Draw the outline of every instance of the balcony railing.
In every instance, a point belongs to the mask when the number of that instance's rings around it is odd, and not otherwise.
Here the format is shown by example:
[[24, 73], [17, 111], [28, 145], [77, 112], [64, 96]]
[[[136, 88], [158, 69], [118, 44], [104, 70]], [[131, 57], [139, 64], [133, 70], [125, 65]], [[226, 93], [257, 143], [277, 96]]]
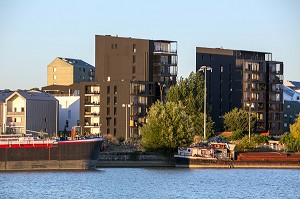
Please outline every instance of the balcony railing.
[[160, 53], [173, 53], [177, 54], [177, 50], [173, 49], [170, 50], [162, 48], [156, 48], [155, 50], [154, 48], [154, 53], [157, 53], [155, 52]]
[[25, 115], [25, 112], [7, 112], [7, 116], [8, 115], [20, 116]]
[[100, 91], [96, 91], [86, 90], [86, 93], [84, 94], [100, 94]]
[[93, 102], [89, 101], [85, 101], [85, 105], [100, 105], [100, 102], [94, 102], [96, 101]]
[[85, 112], [85, 116], [86, 115], [99, 116], [100, 114], [100, 112]]
[[25, 125], [25, 123], [21, 122], [8, 122], [7, 125], [9, 127], [24, 127]]

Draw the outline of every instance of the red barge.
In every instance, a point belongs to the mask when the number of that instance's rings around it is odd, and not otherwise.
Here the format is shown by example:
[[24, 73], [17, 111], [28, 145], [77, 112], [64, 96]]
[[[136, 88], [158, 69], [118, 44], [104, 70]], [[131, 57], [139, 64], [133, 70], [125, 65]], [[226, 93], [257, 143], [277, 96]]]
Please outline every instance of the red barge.
[[9, 137], [0, 139], [0, 171], [11, 170], [79, 170], [94, 169], [96, 166], [97, 159], [101, 149], [104, 139], [103, 137], [68, 141], [44, 140], [37, 140], [32, 137]]

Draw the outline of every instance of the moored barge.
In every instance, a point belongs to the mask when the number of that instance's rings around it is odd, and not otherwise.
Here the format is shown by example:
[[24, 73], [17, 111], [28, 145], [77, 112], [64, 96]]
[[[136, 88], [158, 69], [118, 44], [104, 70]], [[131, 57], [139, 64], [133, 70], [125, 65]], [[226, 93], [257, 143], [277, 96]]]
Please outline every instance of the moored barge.
[[96, 166], [96, 162], [104, 140], [102, 137], [89, 139], [67, 141], [45, 140], [36, 140], [31, 137], [20, 137], [16, 138], [11, 138], [1, 139], [0, 144], [0, 170], [77, 170], [94, 169]]

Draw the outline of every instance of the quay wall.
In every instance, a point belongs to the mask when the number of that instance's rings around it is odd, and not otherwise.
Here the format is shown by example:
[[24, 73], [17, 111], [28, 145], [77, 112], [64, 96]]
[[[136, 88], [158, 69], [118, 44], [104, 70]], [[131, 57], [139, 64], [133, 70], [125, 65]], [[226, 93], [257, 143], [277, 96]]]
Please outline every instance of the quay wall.
[[156, 153], [144, 152], [102, 152], [99, 156], [97, 162], [96, 167], [175, 167], [175, 161], [173, 156], [164, 156], [160, 154]]

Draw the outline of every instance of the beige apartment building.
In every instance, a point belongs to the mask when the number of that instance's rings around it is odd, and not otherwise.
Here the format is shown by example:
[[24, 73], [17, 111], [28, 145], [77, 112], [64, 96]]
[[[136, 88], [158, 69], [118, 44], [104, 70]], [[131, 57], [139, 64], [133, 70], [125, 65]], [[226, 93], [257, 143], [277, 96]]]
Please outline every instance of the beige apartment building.
[[5, 93], [5, 100], [6, 101], [2, 100], [1, 110], [1, 116], [2, 132], [19, 133], [25, 134], [26, 133], [31, 133], [33, 134], [42, 131], [51, 135], [56, 135], [58, 126], [58, 102], [51, 94], [43, 92], [33, 91], [18, 91], [16, 92]]
[[84, 82], [94, 81], [94, 74], [95, 70], [94, 66], [91, 65], [79, 59], [75, 59], [58, 57], [52, 61], [48, 66], [47, 71], [47, 85], [65, 85], [67, 86], [75, 83]]

